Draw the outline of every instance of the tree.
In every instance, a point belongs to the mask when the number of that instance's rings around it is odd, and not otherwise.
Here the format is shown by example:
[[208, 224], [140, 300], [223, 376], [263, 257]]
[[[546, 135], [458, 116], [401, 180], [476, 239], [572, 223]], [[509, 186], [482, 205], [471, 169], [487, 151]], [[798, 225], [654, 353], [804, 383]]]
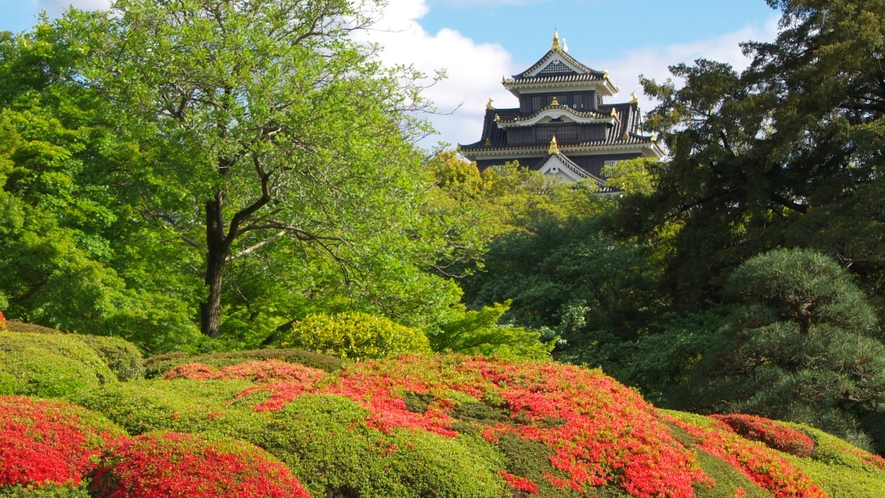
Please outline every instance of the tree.
[[[647, 127], [659, 133], [669, 147], [671, 158], [653, 168], [655, 192], [625, 196], [615, 227], [625, 236], [643, 236], [674, 220], [683, 224], [674, 241], [675, 253], [668, 266], [669, 290], [682, 310], [691, 310], [709, 299], [720, 300], [726, 278], [742, 261], [778, 246], [813, 247], [833, 256], [854, 271], [872, 295], [881, 295], [885, 258], [877, 232], [883, 221], [879, 210], [858, 211], [854, 206], [868, 204], [868, 198], [881, 190], [883, 119], [885, 88], [882, 84], [881, 56], [885, 29], [879, 21], [885, 13], [882, 2], [863, 0], [770, 0], [769, 5], [782, 10], [781, 30], [775, 43], [745, 43], [745, 53], [753, 59], [750, 67], [740, 75], [727, 65], [705, 60], [671, 67], [673, 75], [684, 80], [685, 86], [642, 80], [647, 93], [661, 102], [646, 119]], [[852, 234], [840, 233], [847, 222], [852, 225]]]
[[617, 243], [599, 231], [597, 218], [574, 215], [563, 220], [544, 218], [534, 220], [526, 226], [524, 231], [513, 232], [493, 242], [485, 258], [485, 270], [465, 284], [465, 301], [474, 308], [512, 300], [512, 305], [501, 321], [529, 329], [544, 330], [563, 339], [553, 354], [557, 359], [604, 366], [609, 373], [617, 368], [620, 346], [636, 340], [661, 306], [654, 298], [655, 274], [648, 265], [643, 247], [633, 244]]
[[152, 198], [155, 190], [135, 166], [141, 159], [137, 146], [124, 134], [117, 133], [124, 121], [95, 91], [83, 87], [75, 69], [82, 64], [89, 47], [72, 40], [67, 30], [49, 24], [44, 17], [33, 32], [16, 35], [0, 32], [0, 206], [0, 302], [7, 298], [10, 317], [66, 330], [125, 336], [152, 351], [193, 347], [195, 340], [188, 312], [189, 297], [196, 291], [180, 274], [189, 262], [144, 241], [162, 238], [162, 233], [138, 221], [141, 198]]
[[[738, 306], [725, 324], [704, 340], [699, 362], [692, 367], [690, 376], [670, 398], [670, 404], [702, 413], [748, 413], [809, 424], [849, 439], [862, 446], [868, 446], [870, 429], [877, 438], [875, 425], [865, 424], [869, 420], [880, 420], [885, 411], [885, 348], [875, 328], [877, 318], [848, 273], [831, 259], [813, 251], [781, 249], [751, 259], [739, 267], [728, 280], [726, 292]], [[876, 439], [873, 443], [882, 451], [885, 440]]]
[[[414, 175], [419, 159], [408, 139], [410, 122], [405, 112], [419, 101], [417, 90], [401, 84], [398, 77], [414, 75], [382, 69], [369, 48], [358, 46], [347, 34], [369, 25], [372, 3], [356, 5], [346, 0], [307, 0], [295, 2], [182, 0], [175, 1], [118, 0], [109, 15], [92, 22], [97, 28], [85, 31], [91, 51], [81, 77], [109, 101], [139, 124], [137, 141], [151, 159], [141, 164], [168, 187], [166, 195], [184, 197], [181, 207], [151, 213], [190, 247], [204, 252], [203, 268], [206, 291], [200, 307], [201, 332], [214, 339], [220, 334], [225, 276], [232, 262], [274, 249], [318, 251], [335, 263], [346, 277], [364, 262], [371, 261], [381, 247], [400, 247], [408, 261], [430, 259], [438, 250], [413, 235], [428, 227], [416, 214], [422, 198]], [[70, 23], [82, 18], [81, 14], [70, 12]]]

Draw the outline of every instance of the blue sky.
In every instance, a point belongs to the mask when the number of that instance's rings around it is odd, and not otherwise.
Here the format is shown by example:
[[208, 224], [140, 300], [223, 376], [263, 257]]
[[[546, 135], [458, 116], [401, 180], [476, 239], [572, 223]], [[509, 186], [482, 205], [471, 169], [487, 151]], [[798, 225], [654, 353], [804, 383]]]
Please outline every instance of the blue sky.
[[[642, 97], [638, 81], [639, 74], [666, 80], [667, 66], [703, 57], [730, 63], [741, 69], [746, 63], [737, 43], [748, 40], [767, 41], [774, 39], [778, 15], [762, 0], [620, 0], [389, 0], [389, 5], [376, 29], [359, 37], [385, 46], [381, 58], [391, 64], [408, 63], [429, 74], [438, 69], [447, 69], [448, 79], [425, 91], [438, 107], [440, 115], [430, 116], [441, 135], [423, 141], [428, 148], [438, 141], [468, 143], [478, 140], [486, 100], [491, 97], [499, 108], [514, 106], [517, 101], [500, 86], [501, 76], [520, 72], [544, 55], [549, 48], [554, 28], [567, 41], [571, 55], [591, 67], [608, 71], [621, 90], [615, 101], [627, 101], [631, 92], [639, 93], [642, 110], [651, 110], [653, 103]], [[108, 0], [0, 0], [0, 29], [18, 32], [32, 27], [37, 12], [45, 8], [50, 15], [59, 15], [62, 6], [71, 3], [80, 8], [100, 8], [108, 6]]]

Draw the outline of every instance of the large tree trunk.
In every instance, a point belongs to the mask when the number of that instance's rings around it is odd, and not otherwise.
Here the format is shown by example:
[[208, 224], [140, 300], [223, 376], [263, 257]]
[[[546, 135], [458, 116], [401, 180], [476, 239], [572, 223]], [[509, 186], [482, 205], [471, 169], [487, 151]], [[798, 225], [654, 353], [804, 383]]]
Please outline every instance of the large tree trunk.
[[222, 314], [221, 295], [224, 269], [230, 248], [230, 243], [224, 233], [224, 228], [222, 212], [224, 198], [223, 193], [219, 191], [213, 199], [208, 199], [206, 203], [207, 253], [207, 261], [205, 282], [209, 289], [208, 300], [201, 304], [201, 333], [214, 339], [218, 337]]

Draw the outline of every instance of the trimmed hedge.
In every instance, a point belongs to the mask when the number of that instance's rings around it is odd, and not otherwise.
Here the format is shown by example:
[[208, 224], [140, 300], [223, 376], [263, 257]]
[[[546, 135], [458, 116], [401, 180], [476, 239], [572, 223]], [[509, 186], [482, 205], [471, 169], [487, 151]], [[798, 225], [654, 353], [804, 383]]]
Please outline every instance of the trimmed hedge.
[[145, 369], [143, 363], [143, 358], [140, 352], [135, 346], [121, 338], [104, 336], [80, 335], [80, 339], [99, 354], [105, 363], [117, 376], [119, 381], [128, 381], [144, 378]]
[[344, 358], [358, 360], [379, 359], [411, 353], [431, 353], [430, 342], [421, 330], [397, 324], [388, 318], [359, 312], [330, 315], [319, 314], [307, 316], [304, 320], [294, 323], [291, 329], [279, 333], [273, 344], [283, 347], [296, 347]]
[[37, 488], [50, 487], [40, 492], [44, 496], [76, 496], [78, 492], [64, 486], [78, 487], [95, 467], [95, 458], [100, 454], [103, 446], [124, 436], [120, 428], [103, 417], [82, 408], [58, 401], [37, 400], [20, 396], [0, 396], [0, 487], [10, 487], [3, 491], [12, 495], [32, 492]]
[[205, 354], [190, 356], [184, 353], [175, 352], [149, 357], [144, 361], [146, 378], [157, 378], [162, 377], [169, 371], [175, 368], [186, 364], [197, 363], [220, 368], [249, 362], [271, 360], [276, 360], [303, 365], [332, 373], [340, 371], [344, 364], [343, 360], [337, 357], [293, 348], [283, 348], [279, 349], [264, 349]]
[[78, 393], [70, 397], [72, 402], [103, 414], [123, 427], [132, 435], [161, 430], [190, 433], [212, 431], [233, 434], [239, 432], [238, 427], [263, 423], [254, 419], [261, 417], [242, 402], [236, 401], [228, 405], [228, 401], [236, 399], [237, 395], [253, 385], [251, 382], [238, 380], [202, 381], [181, 379], [177, 380], [144, 380], [105, 386], [100, 389]]
[[117, 382], [117, 376], [108, 367], [97, 352], [86, 344], [79, 336], [62, 334], [44, 334], [9, 332], [0, 332], [0, 395], [18, 394], [48, 397], [62, 397], [78, 391], [94, 389], [106, 384]]
[[16, 320], [8, 320], [6, 323], [8, 332], [14, 332], [37, 333], [48, 334], [58, 334], [63, 332], [56, 329], [23, 322]]
[[348, 491], [356, 496], [403, 498], [427, 496], [450, 497], [478, 497], [499, 498], [506, 486], [498, 473], [503, 458], [486, 445], [481, 445], [473, 438], [459, 437], [451, 439], [424, 431], [400, 430], [386, 434], [366, 426], [367, 411], [351, 400], [336, 396], [303, 395], [270, 416], [267, 424], [241, 436], [264, 448], [285, 462], [302, 480], [314, 496], [347, 496]]
[[814, 440], [815, 448], [810, 458], [800, 458], [790, 455], [786, 456], [794, 465], [798, 466], [822, 488], [828, 496], [844, 498], [868, 498], [885, 496], [885, 458], [868, 453], [834, 436], [802, 424], [783, 422], [781, 423], [806, 434]]
[[198, 498], [232, 497], [243, 498], [310, 498], [297, 478], [282, 464], [263, 451], [247, 443], [226, 438], [207, 439], [196, 435], [162, 432], [123, 439], [109, 446], [97, 468], [90, 488], [95, 498], [145, 498], [183, 496]]
[[52, 485], [40, 488], [30, 488], [18, 486], [10, 487], [0, 487], [0, 498], [92, 498], [87, 486], [84, 484], [76, 487], [56, 486]]

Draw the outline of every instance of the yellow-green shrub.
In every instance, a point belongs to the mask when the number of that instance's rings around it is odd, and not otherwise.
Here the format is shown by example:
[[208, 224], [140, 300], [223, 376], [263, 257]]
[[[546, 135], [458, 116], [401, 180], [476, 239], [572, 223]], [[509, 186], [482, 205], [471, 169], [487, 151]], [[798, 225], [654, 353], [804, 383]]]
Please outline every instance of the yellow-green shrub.
[[83, 342], [79, 336], [62, 334], [41, 334], [10, 332], [0, 332], [0, 395], [16, 394], [49, 397], [61, 397], [81, 390], [96, 388], [104, 384], [117, 382], [117, 378], [95, 350]]
[[290, 330], [277, 337], [277, 345], [284, 347], [296, 347], [349, 359], [363, 360], [368, 359], [377, 359], [409, 353], [426, 353], [431, 351], [428, 339], [420, 330], [400, 325], [386, 318], [357, 312], [332, 315], [310, 315], [300, 322], [296, 322]]

